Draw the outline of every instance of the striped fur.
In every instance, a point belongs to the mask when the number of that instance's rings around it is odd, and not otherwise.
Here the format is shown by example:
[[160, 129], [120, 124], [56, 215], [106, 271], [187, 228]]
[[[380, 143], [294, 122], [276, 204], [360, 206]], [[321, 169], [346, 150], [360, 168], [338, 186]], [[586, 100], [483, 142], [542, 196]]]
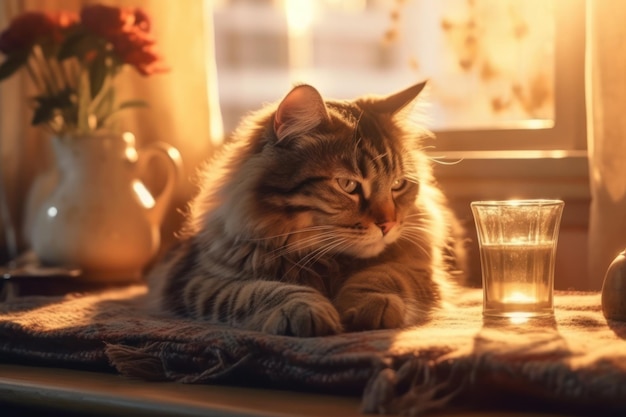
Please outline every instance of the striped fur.
[[153, 270], [149, 279], [153, 298], [166, 310], [216, 323], [276, 334], [300, 336], [320, 336], [346, 331], [403, 327], [427, 320], [430, 312], [455, 290], [454, 277], [463, 258], [456, 222], [432, 176], [431, 162], [420, 147], [426, 131], [405, 125], [406, 115], [424, 85], [420, 84], [388, 97], [366, 97], [349, 102], [324, 100], [312, 86], [296, 86], [283, 100], [248, 117], [225, 148], [202, 171], [200, 192], [191, 204], [179, 245]]

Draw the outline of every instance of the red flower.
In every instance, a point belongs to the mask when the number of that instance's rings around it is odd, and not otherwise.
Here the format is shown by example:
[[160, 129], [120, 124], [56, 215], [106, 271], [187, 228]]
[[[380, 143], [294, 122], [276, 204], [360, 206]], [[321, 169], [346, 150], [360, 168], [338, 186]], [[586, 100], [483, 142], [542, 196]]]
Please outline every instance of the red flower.
[[99, 5], [85, 6], [81, 12], [82, 23], [87, 31], [95, 35], [103, 37], [107, 42], [111, 43], [114, 52], [122, 62], [134, 66], [143, 76], [168, 70], [161, 64], [161, 58], [156, 52], [153, 46], [155, 42], [150, 33], [150, 21], [148, 15], [141, 9], [123, 8]]
[[151, 24], [149, 17], [146, 12], [139, 8], [136, 8], [134, 12], [135, 16], [135, 21], [134, 25], [142, 31], [146, 33], [150, 32]]
[[0, 51], [7, 55], [17, 51], [31, 48], [35, 43], [48, 41], [49, 42], [60, 43], [63, 39], [63, 31], [77, 22], [77, 16], [73, 14], [69, 13], [48, 14], [41, 12], [25, 12], [12, 20], [8, 28], [0, 34]]
[[54, 27], [52, 31], [49, 35], [51, 41], [57, 44], [61, 44], [65, 38], [65, 34], [69, 28], [78, 25], [78, 15], [74, 13], [66, 12], [58, 12], [60, 13], [49, 15], [54, 23]]
[[83, 7], [80, 14], [82, 23], [87, 31], [95, 35], [100, 36], [109, 41], [115, 36], [134, 25], [135, 18], [134, 14], [129, 9], [102, 5], [91, 5]]
[[144, 34], [139, 31], [135, 31], [121, 34], [112, 41], [113, 49], [118, 57], [125, 63], [133, 66], [143, 75], [150, 75], [155, 73], [168, 71], [166, 67], [162, 65], [161, 58], [157, 53], [154, 47], [154, 42], [151, 38], [147, 38]]

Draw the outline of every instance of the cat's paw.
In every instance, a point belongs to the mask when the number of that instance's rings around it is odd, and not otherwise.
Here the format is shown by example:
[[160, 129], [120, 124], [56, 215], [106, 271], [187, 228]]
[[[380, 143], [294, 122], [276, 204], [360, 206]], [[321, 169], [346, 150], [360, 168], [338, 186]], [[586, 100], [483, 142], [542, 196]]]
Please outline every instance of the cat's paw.
[[337, 334], [343, 331], [339, 315], [336, 309], [328, 301], [292, 300], [275, 310], [268, 318], [263, 327], [264, 332], [273, 334], [303, 337], [325, 336], [330, 335]]
[[352, 298], [351, 303], [347, 303], [340, 304], [340, 313], [342, 322], [345, 328], [350, 331], [357, 331], [383, 329], [390, 329], [402, 327], [404, 322], [406, 307], [405, 303], [399, 295], [391, 294], [382, 294], [372, 293], [357, 299]]

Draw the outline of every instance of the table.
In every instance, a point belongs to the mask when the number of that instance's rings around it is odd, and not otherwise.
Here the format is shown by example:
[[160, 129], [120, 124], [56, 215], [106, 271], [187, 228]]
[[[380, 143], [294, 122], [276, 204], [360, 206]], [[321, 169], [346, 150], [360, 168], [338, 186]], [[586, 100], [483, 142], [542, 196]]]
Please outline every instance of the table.
[[[166, 382], [146, 382], [128, 379], [114, 374], [8, 364], [0, 364], [0, 406], [11, 406], [16, 415], [24, 409], [36, 406], [38, 411], [56, 412], [60, 415], [78, 416], [83, 415], [147, 416], [158, 417], [164, 416], [243, 417], [261, 416], [270, 417], [301, 416], [306, 417], [342, 417], [363, 416], [359, 412], [360, 398], [239, 387], [206, 385], [189, 385]], [[556, 414], [542, 413], [506, 412], [492, 411], [458, 411], [436, 414], [441, 417], [451, 416], [460, 417], [556, 417]]]

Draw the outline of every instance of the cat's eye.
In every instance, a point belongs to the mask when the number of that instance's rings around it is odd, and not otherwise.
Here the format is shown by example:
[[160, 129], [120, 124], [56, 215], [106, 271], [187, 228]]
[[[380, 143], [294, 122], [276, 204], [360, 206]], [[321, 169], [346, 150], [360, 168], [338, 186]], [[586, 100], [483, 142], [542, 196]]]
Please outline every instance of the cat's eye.
[[357, 181], [346, 178], [339, 178], [338, 177], [337, 182], [341, 189], [347, 193], [351, 194], [356, 192], [358, 188], [359, 183]]
[[406, 182], [406, 180], [401, 178], [399, 179], [397, 179], [392, 183], [391, 188], [393, 191], [397, 191], [401, 189], [405, 186]]

